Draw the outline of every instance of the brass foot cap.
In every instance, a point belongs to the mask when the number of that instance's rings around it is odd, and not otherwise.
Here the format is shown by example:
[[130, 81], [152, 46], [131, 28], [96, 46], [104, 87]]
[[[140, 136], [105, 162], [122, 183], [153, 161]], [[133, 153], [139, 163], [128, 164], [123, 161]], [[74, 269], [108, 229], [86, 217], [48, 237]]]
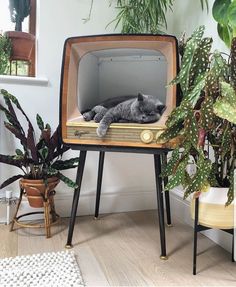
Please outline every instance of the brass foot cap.
[[167, 224], [167, 227], [173, 227], [173, 225], [171, 224]]
[[66, 250], [67, 249], [69, 249], [73, 248], [73, 245], [71, 244], [72, 245], [69, 244], [65, 245]]
[[160, 259], [163, 260], [168, 260], [168, 256], [160, 256]]

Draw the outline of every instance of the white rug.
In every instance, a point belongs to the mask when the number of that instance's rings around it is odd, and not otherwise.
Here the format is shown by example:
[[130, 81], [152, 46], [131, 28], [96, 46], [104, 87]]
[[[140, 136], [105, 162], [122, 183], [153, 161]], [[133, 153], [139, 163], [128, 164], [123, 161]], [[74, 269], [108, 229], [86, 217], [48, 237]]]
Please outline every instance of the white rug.
[[0, 287], [15, 287], [36, 287], [40, 286], [41, 287], [45, 286], [49, 287], [57, 287], [55, 286], [65, 287], [69, 286], [74, 287], [85, 286], [82, 278], [80, 270], [73, 252], [63, 251], [61, 252], [56, 252], [46, 253], [24, 256], [19, 256], [12, 258], [0, 259]]

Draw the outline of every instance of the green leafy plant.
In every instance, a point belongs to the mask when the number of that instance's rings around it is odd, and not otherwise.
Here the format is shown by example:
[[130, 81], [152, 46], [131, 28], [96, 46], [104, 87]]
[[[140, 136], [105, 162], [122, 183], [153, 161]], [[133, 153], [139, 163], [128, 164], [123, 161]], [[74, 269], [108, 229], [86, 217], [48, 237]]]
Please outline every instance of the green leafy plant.
[[[174, 0], [117, 0], [116, 8], [119, 10], [117, 16], [111, 23], [115, 21], [116, 23], [115, 29], [121, 23], [122, 28], [121, 32], [126, 34], [139, 33], [151, 33], [155, 34], [159, 33], [163, 33], [162, 29], [167, 28], [167, 23], [165, 14], [168, 10], [172, 10]], [[206, 7], [208, 11], [208, 0], [200, 0], [201, 6], [203, 10]]]
[[31, 6], [30, 4], [30, 0], [9, 0], [9, 5], [11, 20], [14, 24], [15, 22], [15, 31], [22, 31], [22, 23], [27, 16], [29, 15]]
[[11, 42], [7, 36], [0, 34], [0, 73], [1, 75], [6, 73], [7, 72], [8, 64], [9, 66], [9, 61], [11, 53]]
[[[58, 178], [70, 187], [75, 188], [78, 186], [72, 180], [62, 174], [61, 171], [76, 167], [78, 166], [79, 158], [77, 157], [66, 160], [62, 160], [61, 158], [64, 153], [69, 150], [69, 147], [65, 146], [61, 141], [58, 127], [54, 133], [51, 133], [51, 128], [49, 124], [45, 124], [39, 115], [36, 116], [37, 124], [40, 131], [40, 137], [36, 142], [36, 136], [35, 131], [31, 122], [18, 101], [16, 97], [9, 93], [5, 90], [1, 89], [0, 92], [5, 102], [5, 107], [0, 103], [0, 110], [5, 114], [6, 118], [4, 124], [7, 130], [11, 132], [21, 143], [22, 149], [16, 149], [15, 154], [11, 155], [6, 155], [0, 154], [0, 163], [11, 165], [21, 169], [22, 173], [7, 179], [0, 185], [0, 189], [5, 187], [17, 180], [21, 178], [34, 179], [43, 179], [47, 185], [47, 179], [53, 176]], [[20, 113], [25, 119], [28, 127], [24, 130], [22, 122], [18, 119], [23, 117], [16, 116]]]
[[218, 34], [227, 46], [228, 48], [229, 46], [230, 48], [233, 37], [236, 37], [236, 0], [215, 0], [213, 5], [212, 12], [213, 16], [215, 20], [218, 24], [217, 25]]
[[[231, 203], [233, 199], [233, 174], [236, 163], [236, 119], [235, 115], [236, 107], [236, 38], [232, 39], [231, 56], [223, 54], [218, 51], [211, 52], [212, 43], [212, 39], [207, 37], [203, 37], [205, 28], [201, 25], [192, 35], [188, 40], [181, 43], [183, 54], [181, 68], [176, 78], [169, 84], [174, 85], [179, 84], [181, 88], [183, 96], [181, 104], [173, 110], [166, 123], [167, 127], [166, 131], [160, 136], [160, 139], [167, 141], [179, 135], [182, 139], [180, 144], [173, 152], [171, 158], [168, 163], [163, 172], [163, 176], [171, 176], [166, 189], [171, 189], [176, 186], [181, 185], [185, 188], [185, 197], [189, 197], [190, 193], [207, 190], [209, 186], [229, 187], [227, 205]], [[192, 164], [196, 166], [196, 171], [191, 174], [189, 167]]]

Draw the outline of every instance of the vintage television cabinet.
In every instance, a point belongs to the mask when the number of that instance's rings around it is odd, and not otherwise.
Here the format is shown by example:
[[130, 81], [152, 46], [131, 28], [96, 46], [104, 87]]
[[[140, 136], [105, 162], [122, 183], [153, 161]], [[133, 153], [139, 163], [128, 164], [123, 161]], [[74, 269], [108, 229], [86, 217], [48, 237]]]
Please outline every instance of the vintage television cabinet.
[[[61, 135], [63, 142], [80, 151], [80, 163], [77, 175], [77, 180], [79, 187], [75, 192], [72, 208], [71, 220], [69, 230], [67, 247], [71, 246], [75, 216], [79, 199], [80, 187], [87, 150], [95, 150], [100, 151], [96, 207], [96, 216], [98, 212], [100, 199], [102, 171], [105, 151], [116, 151], [150, 153], [154, 154], [156, 176], [159, 218], [161, 237], [162, 258], [166, 258], [164, 221], [163, 214], [163, 198], [161, 190], [161, 184], [159, 176], [161, 167], [161, 155], [166, 155], [167, 151], [173, 147], [174, 142], [158, 142], [158, 137], [165, 129], [165, 123], [169, 115], [177, 103], [177, 91], [176, 86], [167, 85], [177, 75], [178, 61], [177, 41], [175, 37], [167, 35], [127, 35], [115, 34], [111, 35], [81, 36], [69, 38], [65, 41], [61, 76], [60, 99], [60, 117]], [[100, 102], [109, 98], [124, 95], [134, 95], [140, 92], [158, 97], [166, 105], [166, 109], [158, 122], [146, 124], [130, 123], [113, 123], [110, 127], [107, 134], [104, 138], [99, 138], [96, 133], [97, 123], [84, 121], [81, 112], [91, 108]]]

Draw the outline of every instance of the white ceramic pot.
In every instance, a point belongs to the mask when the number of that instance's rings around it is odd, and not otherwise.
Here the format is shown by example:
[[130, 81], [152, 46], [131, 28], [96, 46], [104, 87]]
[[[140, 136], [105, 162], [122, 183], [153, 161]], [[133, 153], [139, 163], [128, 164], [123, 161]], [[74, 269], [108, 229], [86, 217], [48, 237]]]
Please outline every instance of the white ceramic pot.
[[[234, 203], [226, 207], [225, 204], [227, 201], [227, 196], [228, 188], [211, 187], [208, 192], [202, 192], [199, 198], [199, 224], [208, 227], [213, 228], [226, 229], [230, 229], [234, 228]], [[192, 219], [194, 219], [195, 200], [191, 200], [191, 211]]]

